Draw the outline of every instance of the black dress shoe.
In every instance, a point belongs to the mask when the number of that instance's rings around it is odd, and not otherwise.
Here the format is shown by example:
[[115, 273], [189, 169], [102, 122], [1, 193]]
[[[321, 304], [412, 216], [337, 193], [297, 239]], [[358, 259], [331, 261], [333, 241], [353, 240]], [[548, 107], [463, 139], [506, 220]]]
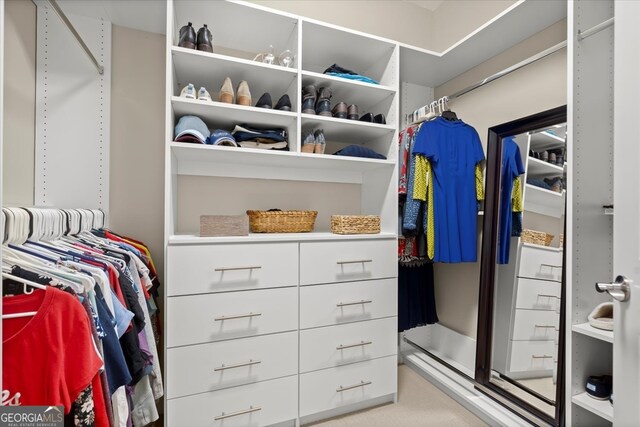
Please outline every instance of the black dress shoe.
[[357, 120], [359, 119], [359, 115], [358, 106], [356, 105], [349, 105], [348, 108], [348, 112], [347, 119], [352, 120]]
[[374, 118], [372, 113], [366, 113], [360, 117], [359, 121], [369, 122], [373, 123], [374, 122]]
[[287, 111], [291, 111], [292, 106], [290, 100], [289, 96], [287, 94], [283, 94], [277, 102], [275, 108], [277, 110]]
[[332, 96], [332, 90], [327, 87], [321, 87], [319, 90], [315, 108], [315, 113], [318, 115], [332, 117], [331, 108], [331, 102], [330, 100]]
[[316, 89], [315, 85], [309, 85], [302, 88], [302, 113], [309, 114], [315, 114], [315, 105], [317, 96]]
[[255, 106], [258, 107], [271, 109], [272, 107], [272, 99], [270, 94], [268, 93], [264, 93], [259, 99]]
[[178, 46], [180, 47], [194, 49], [196, 48], [196, 34], [195, 30], [192, 26], [192, 22], [188, 22], [188, 24], [182, 27], [179, 32], [179, 41]]
[[386, 124], [386, 119], [384, 115], [385, 114], [377, 114], [374, 118], [373, 122], [381, 124]]
[[212, 35], [206, 24], [198, 30], [197, 39], [197, 49], [201, 51], [205, 51], [211, 53], [213, 52], [213, 40]]

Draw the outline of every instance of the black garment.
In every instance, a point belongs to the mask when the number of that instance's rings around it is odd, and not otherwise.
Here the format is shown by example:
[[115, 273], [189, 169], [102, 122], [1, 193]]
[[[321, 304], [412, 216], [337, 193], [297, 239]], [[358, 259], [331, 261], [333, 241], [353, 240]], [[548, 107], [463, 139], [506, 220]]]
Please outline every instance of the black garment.
[[434, 287], [434, 283], [433, 264], [429, 263], [422, 266], [410, 267], [399, 266], [398, 275], [398, 331], [401, 332], [412, 328], [429, 324], [433, 324], [439, 321], [436, 310]]

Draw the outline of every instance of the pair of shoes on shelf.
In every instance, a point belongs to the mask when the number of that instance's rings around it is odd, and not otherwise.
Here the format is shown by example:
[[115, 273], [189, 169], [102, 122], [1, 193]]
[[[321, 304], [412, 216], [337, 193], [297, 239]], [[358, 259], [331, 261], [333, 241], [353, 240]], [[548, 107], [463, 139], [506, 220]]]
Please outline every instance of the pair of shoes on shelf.
[[331, 105], [332, 90], [328, 87], [320, 87], [317, 91], [315, 85], [308, 85], [302, 88], [302, 112], [306, 114], [314, 114], [331, 117], [332, 116]]
[[285, 94], [281, 96], [274, 107], [272, 105], [272, 99], [270, 94], [266, 91], [259, 99], [255, 106], [262, 108], [274, 109], [284, 111], [291, 111], [291, 104], [289, 96]]
[[247, 106], [251, 106], [252, 102], [251, 94], [249, 88], [248, 84], [245, 80], [240, 82], [235, 93], [234, 94], [233, 85], [230, 78], [226, 77], [220, 90], [218, 100], [220, 102], [233, 104], [235, 99], [235, 103], [239, 105]]
[[586, 392], [588, 396], [598, 400], [612, 400], [611, 395], [613, 390], [612, 385], [612, 375], [601, 375], [599, 376], [588, 376], [586, 384]]
[[378, 114], [374, 116], [372, 113], [366, 113], [360, 117], [359, 121], [375, 123], [382, 124], [386, 124], [386, 119], [384, 115], [385, 114]]
[[333, 117], [342, 119], [357, 120], [359, 119], [359, 115], [358, 106], [353, 104], [347, 106], [346, 102], [340, 102], [336, 104], [332, 110]]
[[308, 131], [303, 134], [303, 138], [301, 152], [307, 153], [324, 154], [326, 146], [325, 136], [322, 129], [317, 129], [314, 131]]
[[197, 99], [203, 101], [212, 101], [209, 93], [205, 87], [200, 87], [196, 94], [195, 86], [191, 82], [181, 90], [180, 97], [188, 99]]
[[212, 53], [213, 51], [213, 40], [212, 35], [206, 24], [198, 30], [197, 35], [190, 21], [188, 24], [182, 27], [179, 32], [179, 39], [178, 46], [186, 48], [195, 49]]

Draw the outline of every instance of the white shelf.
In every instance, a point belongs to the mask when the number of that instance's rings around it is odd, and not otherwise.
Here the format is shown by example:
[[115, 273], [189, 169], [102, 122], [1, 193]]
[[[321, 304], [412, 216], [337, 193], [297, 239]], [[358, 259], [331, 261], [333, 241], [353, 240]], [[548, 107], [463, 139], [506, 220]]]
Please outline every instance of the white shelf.
[[179, 95], [179, 91], [188, 83], [192, 83], [196, 86], [196, 90], [201, 86], [206, 87], [213, 99], [217, 100], [220, 89], [225, 78], [230, 77], [235, 92], [240, 81], [247, 80], [254, 104], [264, 92], [270, 92], [274, 105], [282, 94], [288, 93], [294, 106], [297, 105], [297, 81], [297, 69], [284, 67], [223, 55], [174, 46], [171, 49], [177, 86], [175, 95]]
[[251, 233], [247, 236], [209, 237], [200, 237], [195, 234], [180, 234], [169, 237], [169, 245], [187, 245], [200, 244], [223, 243], [239, 243], [262, 242], [301, 241], [338, 241], [345, 240], [349, 241], [356, 240], [397, 239], [397, 234], [391, 233], [344, 235], [334, 234], [330, 232], [312, 232], [308, 233]]
[[577, 405], [607, 420], [608, 421], [613, 422], [614, 413], [613, 411], [613, 407], [608, 400], [601, 401], [595, 399], [588, 396], [586, 392], [584, 392], [579, 394], [572, 397], [572, 402]]
[[[213, 101], [210, 102], [183, 98], [174, 96], [171, 100], [176, 122], [182, 115], [194, 115], [199, 117], [205, 121], [210, 128], [219, 128], [232, 131], [235, 124], [247, 123], [255, 126], [294, 127], [296, 122], [297, 115], [295, 113], [277, 110], [254, 107], [250, 107]], [[290, 134], [295, 133], [295, 129], [291, 129]]]
[[565, 192], [560, 193], [544, 189], [530, 184], [525, 185], [524, 203], [525, 211], [535, 212], [540, 214], [559, 218], [564, 214]]
[[[358, 106], [360, 115], [369, 112], [374, 114], [383, 113], [387, 115], [394, 96], [396, 92], [392, 87], [350, 80], [309, 71], [302, 71], [302, 88], [312, 83], [318, 88], [323, 86], [332, 88], [333, 94], [331, 101], [332, 107], [341, 101], [349, 105], [354, 104]], [[374, 112], [367, 110], [376, 107], [382, 110]], [[384, 108], [378, 105], [384, 103]]]
[[170, 142], [171, 152], [177, 162], [177, 175], [222, 176], [248, 178], [349, 183], [362, 183], [364, 173], [368, 171], [383, 169], [391, 174], [395, 165], [394, 161], [330, 155], [322, 155], [292, 152], [193, 144]]
[[525, 247], [530, 247], [532, 248], [544, 250], [552, 252], [559, 252], [563, 251], [563, 248], [559, 247], [554, 247], [535, 244], [532, 243], [522, 242], [522, 246]]
[[564, 168], [561, 166], [559, 166], [531, 157], [528, 158], [527, 176], [551, 176], [549, 175], [561, 176], [564, 172]]
[[614, 339], [613, 331], [609, 331], [598, 329], [593, 327], [587, 323], [583, 323], [581, 324], [573, 325], [572, 330], [577, 333], [589, 336], [609, 343], [613, 343], [613, 337]]
[[[390, 138], [395, 131], [395, 127], [389, 124], [385, 125], [375, 123], [344, 119], [340, 119], [331, 117], [306, 114], [301, 114], [303, 129], [311, 129], [320, 128], [324, 129], [324, 133], [327, 140], [341, 142], [351, 144], [366, 144], [374, 139], [383, 138]], [[384, 155], [386, 153], [379, 153]]]
[[551, 133], [547, 131], [541, 131], [543, 132], [531, 133], [531, 149], [535, 151], [543, 151], [551, 149], [559, 148], [563, 148], [565, 145], [565, 139]]

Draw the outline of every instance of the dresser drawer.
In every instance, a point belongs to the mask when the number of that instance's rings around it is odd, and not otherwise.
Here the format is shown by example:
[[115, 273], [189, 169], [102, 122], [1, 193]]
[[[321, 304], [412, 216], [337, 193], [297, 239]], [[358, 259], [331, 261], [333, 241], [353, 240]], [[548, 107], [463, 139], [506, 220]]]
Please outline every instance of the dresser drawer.
[[297, 285], [298, 277], [298, 243], [255, 243], [253, 244], [233, 244], [168, 246], [168, 266], [167, 270], [168, 278], [167, 294], [171, 296], [267, 288], [293, 286]]
[[395, 278], [369, 281], [341, 283], [328, 285], [306, 286], [300, 288], [300, 325], [301, 329], [386, 317], [396, 316], [397, 310], [397, 281]]
[[298, 322], [298, 288], [280, 288], [274, 289], [188, 296], [167, 298], [167, 318], [172, 319], [167, 324], [167, 347], [171, 347], [217, 341], [229, 339], [296, 330]]
[[550, 280], [560, 281], [562, 276], [562, 261], [563, 253], [552, 248], [534, 247], [523, 244], [521, 249], [518, 276], [525, 278], [536, 278]]
[[300, 413], [301, 417], [391, 394], [396, 393], [397, 387], [397, 357], [392, 356], [358, 363], [304, 374], [300, 375]]
[[541, 280], [518, 278], [516, 308], [523, 309], [531, 309], [555, 311], [559, 312], [560, 306], [561, 282]]
[[555, 330], [559, 328], [559, 314], [554, 311], [536, 310], [528, 310], [516, 309], [514, 319], [514, 328], [512, 336], [512, 340], [555, 340], [558, 332]]
[[313, 371], [397, 354], [397, 317], [381, 319], [300, 331], [300, 372], [306, 372]]
[[298, 335], [296, 331], [287, 333], [277, 334], [167, 349], [167, 383], [166, 390], [168, 399], [261, 381], [298, 374]]
[[170, 400], [167, 403], [167, 426], [174, 427], [186, 426], [191, 427], [250, 427], [265, 426], [297, 418], [298, 392], [298, 376], [292, 376], [284, 378], [242, 386]]
[[375, 240], [332, 242], [304, 242], [300, 244], [300, 284], [302, 285], [372, 279], [397, 277], [397, 243], [395, 239]]
[[510, 372], [527, 371], [541, 371], [552, 370], [554, 366], [555, 352], [555, 345], [553, 341], [513, 341], [510, 362]]

